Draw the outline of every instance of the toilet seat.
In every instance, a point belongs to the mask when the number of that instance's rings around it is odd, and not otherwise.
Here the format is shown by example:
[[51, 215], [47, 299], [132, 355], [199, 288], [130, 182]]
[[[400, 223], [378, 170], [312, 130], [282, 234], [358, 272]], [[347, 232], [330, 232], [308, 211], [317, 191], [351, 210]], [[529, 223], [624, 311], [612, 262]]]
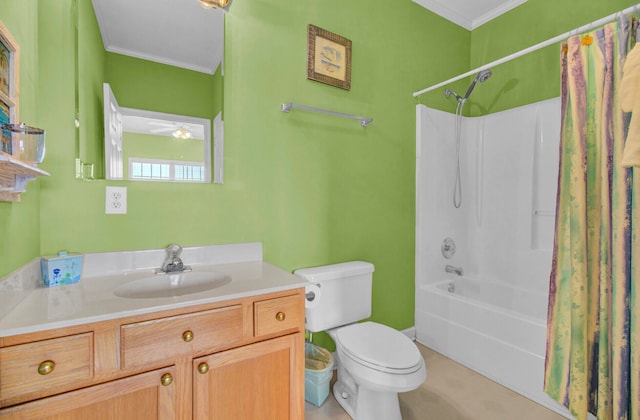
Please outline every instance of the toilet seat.
[[377, 371], [399, 375], [410, 374], [419, 370], [423, 367], [423, 360], [419, 351], [413, 342], [401, 332], [387, 326], [373, 322], [363, 322], [339, 328], [335, 332], [334, 339], [345, 355], [362, 365], [366, 366]]

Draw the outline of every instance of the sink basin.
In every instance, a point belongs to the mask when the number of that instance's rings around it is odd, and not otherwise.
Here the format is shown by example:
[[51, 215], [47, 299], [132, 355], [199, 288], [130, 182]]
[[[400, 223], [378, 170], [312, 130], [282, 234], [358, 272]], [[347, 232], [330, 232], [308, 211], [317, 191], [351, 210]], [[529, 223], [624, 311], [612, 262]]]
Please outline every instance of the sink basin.
[[189, 272], [155, 275], [138, 279], [121, 285], [115, 289], [114, 294], [119, 297], [128, 298], [153, 298], [172, 297], [201, 292], [224, 286], [232, 281], [231, 277], [227, 274], [222, 272], [208, 271], [210, 272]]

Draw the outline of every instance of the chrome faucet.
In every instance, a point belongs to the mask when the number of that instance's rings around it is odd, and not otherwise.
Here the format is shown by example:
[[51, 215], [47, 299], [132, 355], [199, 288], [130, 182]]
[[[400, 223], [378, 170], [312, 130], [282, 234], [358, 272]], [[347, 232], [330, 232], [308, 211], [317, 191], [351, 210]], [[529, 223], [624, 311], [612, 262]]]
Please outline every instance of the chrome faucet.
[[457, 267], [450, 265], [446, 265], [445, 267], [445, 271], [448, 273], [454, 273], [458, 275], [458, 276], [462, 276], [464, 272], [463, 268], [461, 267]]
[[178, 272], [191, 271], [191, 267], [183, 264], [183, 263], [180, 257], [183, 249], [180, 245], [176, 244], [172, 244], [167, 247], [166, 251], [167, 255], [161, 267], [157, 272], [157, 274], [162, 273], [171, 273]]

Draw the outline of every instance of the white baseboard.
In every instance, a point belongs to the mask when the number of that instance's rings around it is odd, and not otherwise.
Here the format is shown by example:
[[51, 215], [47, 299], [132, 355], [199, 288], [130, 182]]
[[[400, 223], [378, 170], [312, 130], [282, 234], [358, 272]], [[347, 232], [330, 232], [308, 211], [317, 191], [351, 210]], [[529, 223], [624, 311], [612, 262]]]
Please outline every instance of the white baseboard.
[[412, 326], [408, 328], [400, 331], [401, 332], [411, 339], [413, 341], [417, 340], [416, 339], [416, 330], [415, 326]]

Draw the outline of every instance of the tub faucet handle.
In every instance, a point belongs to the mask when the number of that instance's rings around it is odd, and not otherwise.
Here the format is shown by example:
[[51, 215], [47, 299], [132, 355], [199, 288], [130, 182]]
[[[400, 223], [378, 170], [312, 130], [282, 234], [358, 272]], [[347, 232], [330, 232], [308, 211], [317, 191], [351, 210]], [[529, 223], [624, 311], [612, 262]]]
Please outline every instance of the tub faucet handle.
[[456, 247], [455, 243], [453, 239], [448, 237], [449, 238], [445, 238], [441, 246], [441, 252], [444, 258], [449, 259], [450, 259], [455, 255], [456, 251]]

